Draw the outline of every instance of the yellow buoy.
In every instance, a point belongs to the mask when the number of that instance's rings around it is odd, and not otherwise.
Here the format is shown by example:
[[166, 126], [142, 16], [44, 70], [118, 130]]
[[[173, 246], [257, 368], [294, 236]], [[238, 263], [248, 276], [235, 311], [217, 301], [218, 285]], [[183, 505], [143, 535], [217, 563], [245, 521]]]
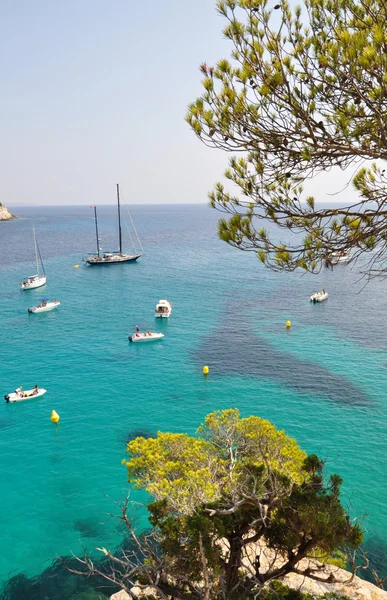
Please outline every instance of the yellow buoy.
[[288, 320], [286, 323], [286, 327], [289, 328], [291, 327], [291, 321]]
[[79, 265], [74, 265], [73, 269], [74, 268], [79, 268]]
[[54, 410], [53, 410], [50, 417], [52, 422], [57, 423], [59, 422], [60, 417], [56, 411]]
[[204, 366], [203, 369], [203, 374], [207, 375], [209, 372], [209, 368], [208, 366]]

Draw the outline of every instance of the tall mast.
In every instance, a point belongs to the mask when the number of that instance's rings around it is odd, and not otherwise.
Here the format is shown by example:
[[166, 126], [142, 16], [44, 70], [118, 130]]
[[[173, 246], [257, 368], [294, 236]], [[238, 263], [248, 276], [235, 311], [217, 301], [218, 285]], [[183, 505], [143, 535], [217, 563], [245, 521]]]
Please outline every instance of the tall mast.
[[34, 245], [35, 249], [36, 263], [36, 274], [39, 275], [39, 268], [38, 255], [36, 239], [35, 228], [33, 227]]
[[119, 189], [119, 185], [118, 182], [116, 185], [117, 189], [117, 193], [118, 213], [118, 220], [119, 240], [119, 254], [122, 254], [122, 237], [121, 226], [120, 207], [120, 202]]
[[94, 213], [95, 221], [96, 235], [97, 253], [98, 259], [100, 256], [99, 241], [98, 230], [98, 226], [97, 215], [96, 206], [94, 206]]

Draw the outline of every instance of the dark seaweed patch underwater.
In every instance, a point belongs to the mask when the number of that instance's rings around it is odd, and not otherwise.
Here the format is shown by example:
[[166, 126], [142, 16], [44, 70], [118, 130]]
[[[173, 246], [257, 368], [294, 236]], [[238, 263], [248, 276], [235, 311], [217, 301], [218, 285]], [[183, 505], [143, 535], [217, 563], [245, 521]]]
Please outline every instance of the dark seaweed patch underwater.
[[373, 404], [362, 389], [355, 385], [347, 378], [329, 370], [312, 361], [299, 359], [272, 346], [252, 331], [252, 324], [238, 308], [237, 304], [231, 306], [236, 310], [226, 311], [217, 329], [207, 336], [199, 347], [192, 352], [193, 359], [200, 365], [210, 363], [213, 375], [245, 375], [250, 377], [263, 378], [274, 381], [290, 388], [299, 394], [326, 398], [333, 402], [355, 406], [367, 406]]

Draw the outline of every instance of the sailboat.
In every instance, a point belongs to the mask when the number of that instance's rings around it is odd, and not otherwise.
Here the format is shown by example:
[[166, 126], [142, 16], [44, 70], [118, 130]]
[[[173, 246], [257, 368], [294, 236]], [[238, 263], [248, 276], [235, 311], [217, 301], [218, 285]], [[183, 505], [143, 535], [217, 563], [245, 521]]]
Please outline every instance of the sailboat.
[[[33, 233], [35, 250], [36, 264], [36, 274], [25, 278], [19, 285], [22, 290], [37, 288], [45, 285], [46, 281], [46, 277], [43, 263], [39, 248], [37, 242], [36, 237], [35, 230], [33, 227]], [[39, 272], [39, 261], [42, 269], [42, 276]]]
[[[116, 184], [117, 194], [118, 220], [118, 234], [119, 250], [112, 252], [104, 252], [101, 256], [101, 250], [99, 244], [97, 211], [94, 205], [94, 213], [96, 233], [96, 239], [97, 253], [83, 260], [90, 265], [116, 264], [118, 263], [133, 262], [143, 255], [141, 253], [129, 254], [123, 253], [122, 248], [121, 212], [120, 201], [119, 184]], [[137, 232], [132, 221], [132, 224], [139, 242], [139, 240]]]

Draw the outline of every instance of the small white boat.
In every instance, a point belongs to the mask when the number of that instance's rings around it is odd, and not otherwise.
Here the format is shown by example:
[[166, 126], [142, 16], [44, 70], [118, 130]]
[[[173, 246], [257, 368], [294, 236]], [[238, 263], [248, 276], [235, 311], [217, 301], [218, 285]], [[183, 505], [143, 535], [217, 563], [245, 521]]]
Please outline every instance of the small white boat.
[[323, 290], [313, 293], [310, 298], [310, 301], [314, 303], [319, 302], [321, 302], [327, 299], [328, 299], [328, 294], [323, 288]]
[[4, 397], [7, 403], [12, 402], [17, 402], [35, 398], [37, 398], [44, 395], [47, 390], [43, 388], [38, 388], [36, 385], [35, 388], [28, 390], [23, 391], [21, 387], [17, 388], [14, 392], [7, 394]]
[[333, 265], [340, 263], [344, 263], [349, 262], [351, 258], [351, 254], [347, 252], [333, 252], [329, 257], [329, 262]]
[[155, 311], [155, 317], [165, 318], [169, 318], [170, 315], [172, 311], [172, 305], [168, 300], [162, 299], [161, 299], [156, 306]]
[[[39, 248], [37, 243], [35, 231], [33, 227], [34, 244], [35, 248], [36, 268], [36, 274], [25, 278], [19, 285], [22, 290], [34, 289], [45, 285], [46, 281], [46, 276], [44, 271], [44, 267]], [[39, 272], [39, 258], [43, 273], [42, 276]]]
[[59, 300], [50, 301], [46, 300], [42, 300], [38, 305], [28, 308], [28, 312], [31, 313], [36, 313], [47, 312], [57, 308], [60, 304]]
[[25, 279], [19, 284], [21, 289], [24, 290], [37, 288], [42, 286], [45, 285], [46, 281], [46, 276], [32, 275], [34, 276], [30, 276]]
[[137, 331], [137, 332], [133, 334], [128, 338], [130, 342], [149, 342], [158, 340], [163, 338], [165, 334], [154, 332], [147, 331], [143, 332], [141, 332]]

